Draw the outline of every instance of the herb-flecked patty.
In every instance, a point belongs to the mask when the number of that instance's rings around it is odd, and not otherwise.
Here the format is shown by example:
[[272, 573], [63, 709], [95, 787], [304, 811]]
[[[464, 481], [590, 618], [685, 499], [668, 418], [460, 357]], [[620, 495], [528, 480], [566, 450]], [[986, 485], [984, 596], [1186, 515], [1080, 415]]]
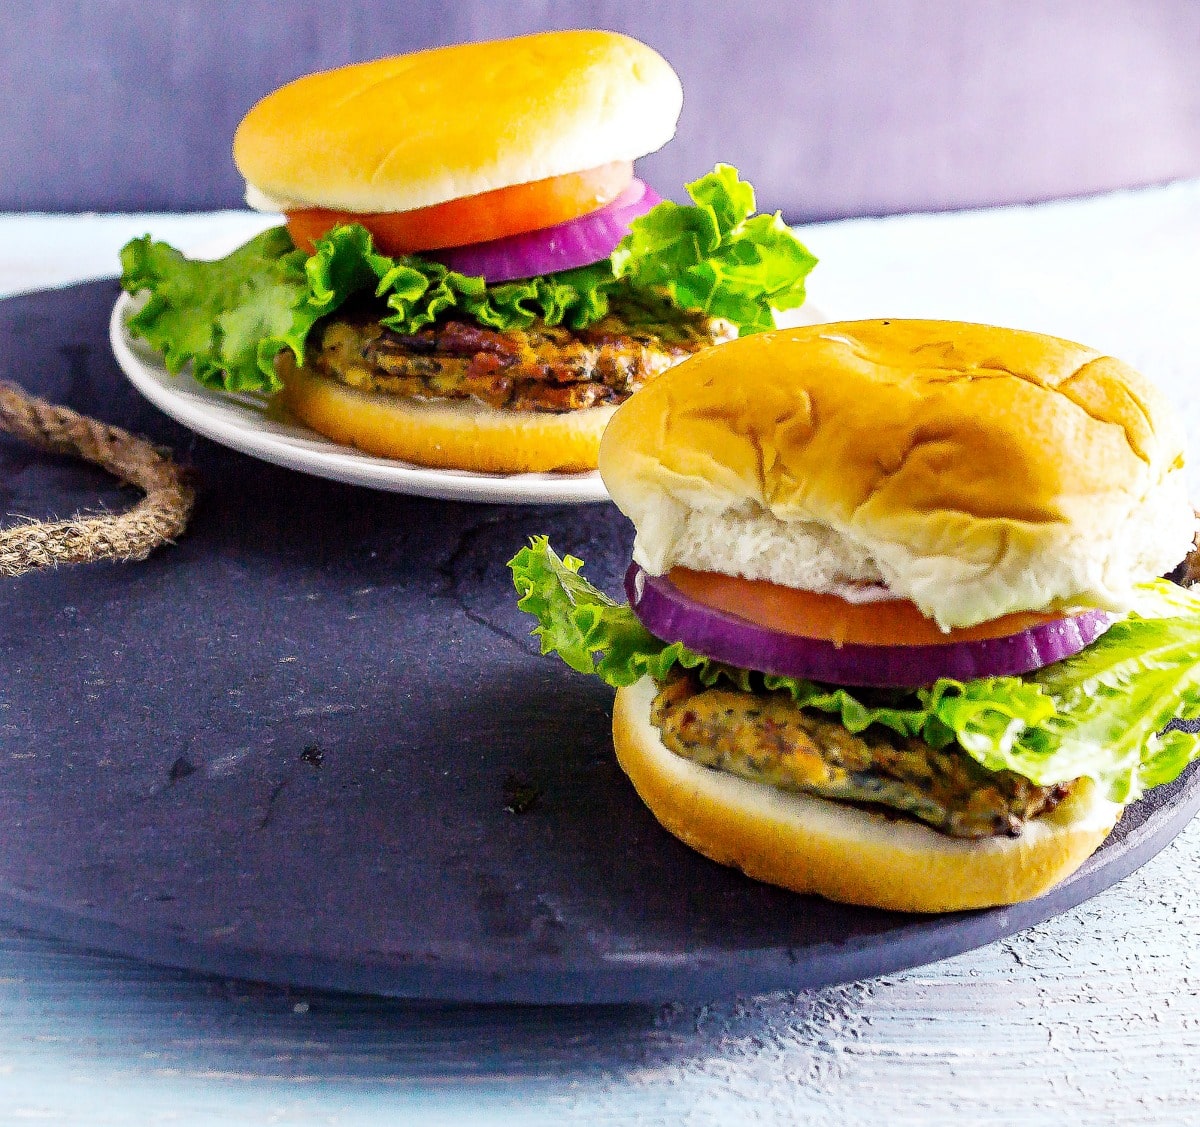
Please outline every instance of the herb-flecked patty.
[[668, 750], [692, 761], [751, 780], [828, 799], [887, 807], [927, 824], [951, 837], [970, 838], [1019, 834], [1026, 822], [1050, 811], [1068, 795], [1072, 783], [1042, 788], [1014, 772], [989, 772], [952, 744], [939, 750], [922, 741], [872, 727], [856, 736], [836, 719], [797, 706], [786, 692], [749, 692], [726, 688], [706, 688], [693, 676], [679, 676], [659, 688], [650, 716]]
[[405, 335], [381, 325], [377, 311], [360, 307], [325, 321], [305, 360], [310, 369], [362, 391], [420, 398], [457, 399], [472, 398], [493, 407], [517, 411], [565, 412], [622, 402], [647, 381], [707, 346], [731, 340], [737, 333], [727, 321], [679, 311], [658, 320], [643, 321], [640, 316], [615, 311], [589, 328], [578, 330], [536, 322], [528, 328], [499, 331], [461, 320], [448, 320]]

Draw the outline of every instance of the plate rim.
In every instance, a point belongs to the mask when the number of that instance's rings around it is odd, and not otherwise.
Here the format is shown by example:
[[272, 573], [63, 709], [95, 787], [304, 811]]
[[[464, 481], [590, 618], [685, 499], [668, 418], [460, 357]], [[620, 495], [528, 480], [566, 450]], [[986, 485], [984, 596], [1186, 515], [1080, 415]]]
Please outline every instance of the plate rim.
[[[498, 504], [582, 504], [609, 501], [609, 496], [597, 471], [576, 474], [488, 474], [431, 468], [373, 456], [332, 441], [300, 424], [287, 424], [300, 432], [294, 437], [260, 429], [246, 419], [217, 413], [226, 405], [207, 402], [205, 397], [217, 394], [190, 382], [173, 388], [161, 378], [187, 379], [170, 375], [164, 365], [146, 359], [125, 324], [134, 296], [122, 291], [114, 304], [109, 321], [110, 346], [119, 367], [138, 393], [172, 419], [205, 438], [243, 454], [302, 473], [361, 487], [438, 499]], [[231, 396], [231, 403], [248, 410], [248, 405]]]

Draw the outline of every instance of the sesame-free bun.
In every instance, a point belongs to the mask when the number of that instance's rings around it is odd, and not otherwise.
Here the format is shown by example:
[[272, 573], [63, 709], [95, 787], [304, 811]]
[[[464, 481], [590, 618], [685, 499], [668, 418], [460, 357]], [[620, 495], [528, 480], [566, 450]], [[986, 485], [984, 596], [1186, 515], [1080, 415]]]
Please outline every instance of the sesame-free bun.
[[945, 627], [971, 626], [1011, 612], [1093, 607], [1127, 609], [1135, 584], [1168, 571], [1189, 551], [1196, 521], [1185, 490], [1183, 436], [1176, 414], [1158, 391], [1126, 364], [1078, 344], [1029, 332], [956, 322], [878, 320], [828, 324], [758, 333], [700, 353], [656, 379], [618, 410], [601, 444], [599, 467], [609, 493], [637, 528], [634, 558], [655, 575], [679, 565], [834, 593], [841, 582], [882, 582]]
[[848, 903], [914, 912], [939, 912], [1009, 904], [1038, 897], [1076, 870], [1104, 841], [1123, 808], [1102, 798], [1089, 780], [1083, 780], [1055, 810], [1026, 824], [1020, 836], [968, 840], [951, 838], [922, 825], [836, 802], [790, 792], [699, 765], [667, 750], [649, 717], [656, 687], [649, 677], [617, 692], [613, 717], [614, 743], [618, 760], [645, 804], [668, 831], [705, 856], [762, 881]]
[[575, 472], [594, 469], [601, 435], [616, 407], [602, 406], [562, 413], [520, 412], [493, 408], [470, 400], [429, 400], [361, 391], [296, 365], [290, 352], [280, 353], [275, 365], [284, 385], [278, 400], [297, 418], [326, 437], [377, 456], [397, 459], [420, 465], [488, 473]]
[[606, 31], [575, 30], [439, 48], [357, 64], [300, 78], [258, 101], [242, 121], [234, 137], [233, 156], [253, 195], [296, 207], [323, 207], [355, 212], [405, 211], [506, 187], [635, 159], [658, 149], [672, 137], [682, 104], [681, 82], [669, 64], [651, 48], [629, 37]]

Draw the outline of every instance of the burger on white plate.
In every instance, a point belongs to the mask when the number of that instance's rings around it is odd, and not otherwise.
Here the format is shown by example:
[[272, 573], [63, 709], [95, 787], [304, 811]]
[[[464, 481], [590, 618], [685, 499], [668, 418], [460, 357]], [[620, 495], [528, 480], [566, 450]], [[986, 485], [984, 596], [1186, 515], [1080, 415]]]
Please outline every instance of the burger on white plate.
[[637, 529], [624, 606], [593, 587], [540, 537], [510, 562], [522, 608], [537, 616], [541, 648], [617, 687], [613, 724], [616, 755], [642, 799], [667, 829], [703, 854], [764, 881], [852, 903], [916, 912], [975, 908], [1035, 898], [1072, 872], [1101, 844], [1128, 804], [1149, 788], [1173, 780], [1200, 752], [1200, 737], [1170, 722], [1200, 717], [1200, 599], [1161, 577], [1188, 555], [1196, 522], [1185, 489], [1183, 436], [1175, 413], [1157, 390], [1123, 363], [1077, 344], [1033, 333], [963, 323], [879, 320], [767, 332], [700, 353], [658, 379], [617, 411], [600, 448], [600, 471], [614, 500]]
[[312, 429], [366, 452], [429, 466], [497, 473], [595, 469], [600, 435], [616, 406], [656, 375], [703, 347], [775, 326], [775, 313], [802, 305], [805, 278], [816, 261], [778, 216], [756, 214], [753, 189], [723, 164], [688, 187], [692, 205], [666, 203], [634, 174], [633, 161], [670, 140], [683, 103], [679, 79], [664, 58], [637, 40], [609, 32], [578, 30], [438, 48], [307, 75], [270, 94], [251, 109], [237, 130], [232, 151], [251, 205], [286, 219], [218, 262], [192, 261], [147, 235], [122, 249], [123, 287], [148, 296], [127, 324], [178, 372], [190, 363], [193, 376], [211, 389], [272, 394]]

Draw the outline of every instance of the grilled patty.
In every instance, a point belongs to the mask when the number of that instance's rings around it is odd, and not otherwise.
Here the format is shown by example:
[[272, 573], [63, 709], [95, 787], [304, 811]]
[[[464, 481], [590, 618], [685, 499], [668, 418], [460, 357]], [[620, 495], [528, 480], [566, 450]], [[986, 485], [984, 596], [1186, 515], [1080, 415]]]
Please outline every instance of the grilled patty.
[[322, 327], [305, 362], [309, 368], [359, 390], [401, 396], [447, 399], [472, 398], [491, 406], [516, 411], [564, 412], [622, 402], [647, 381], [703, 348], [732, 338], [737, 333], [727, 321], [682, 312], [674, 318], [644, 325], [614, 313], [585, 330], [536, 323], [526, 330], [495, 331], [471, 322], [448, 320], [404, 336], [380, 325], [377, 311], [362, 308], [330, 318]]
[[695, 677], [684, 674], [661, 686], [650, 715], [667, 749], [687, 759], [755, 781], [824, 798], [886, 807], [925, 823], [952, 837], [1018, 836], [1026, 822], [1052, 810], [1069, 792], [1071, 784], [1041, 788], [1016, 773], [987, 771], [953, 744], [938, 751], [920, 739], [907, 739], [881, 728], [870, 728], [856, 736], [830, 716], [798, 707], [787, 692], [751, 693], [733, 689], [703, 687]]

